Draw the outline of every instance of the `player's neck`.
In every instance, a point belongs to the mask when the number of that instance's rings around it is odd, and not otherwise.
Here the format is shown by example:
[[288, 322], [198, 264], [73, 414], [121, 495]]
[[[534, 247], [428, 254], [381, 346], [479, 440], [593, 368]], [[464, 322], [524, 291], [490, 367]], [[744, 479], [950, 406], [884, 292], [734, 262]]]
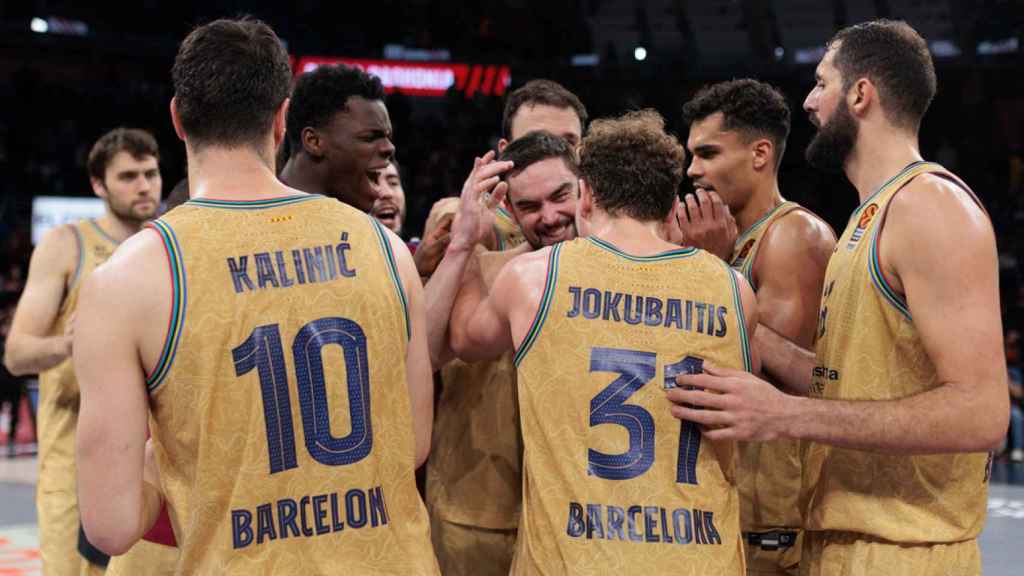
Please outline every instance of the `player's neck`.
[[871, 135], [861, 130], [854, 148], [844, 166], [846, 176], [858, 191], [859, 202], [862, 203], [873, 194], [887, 181], [913, 162], [922, 160], [916, 135], [909, 134], [891, 127], [875, 130]]
[[741, 234], [746, 231], [765, 215], [784, 201], [780, 193], [776, 179], [772, 177], [771, 181], [764, 182], [760, 188], [752, 193], [748, 201], [734, 216], [736, 220], [737, 228]]
[[658, 221], [642, 222], [626, 216], [612, 216], [594, 209], [589, 227], [591, 235], [610, 243], [627, 254], [635, 256], [655, 255], [679, 247], [666, 241], [663, 237], [663, 223]]
[[314, 165], [304, 154], [297, 154], [288, 159], [279, 176], [280, 180], [288, 186], [312, 194], [322, 194], [326, 195], [327, 191], [323, 184], [323, 179], [318, 173], [319, 166]]
[[254, 200], [277, 197], [294, 192], [282, 185], [274, 173], [272, 160], [262, 157], [250, 149], [244, 148], [230, 149], [210, 147], [196, 153], [190, 153], [188, 160], [188, 175], [192, 198], [205, 198], [229, 200]]

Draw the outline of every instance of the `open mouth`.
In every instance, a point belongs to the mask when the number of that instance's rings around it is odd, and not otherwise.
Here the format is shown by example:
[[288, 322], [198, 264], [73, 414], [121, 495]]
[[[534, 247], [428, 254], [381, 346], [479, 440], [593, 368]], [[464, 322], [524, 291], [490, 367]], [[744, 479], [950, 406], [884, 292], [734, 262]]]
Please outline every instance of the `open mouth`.
[[382, 222], [390, 224], [396, 222], [399, 212], [398, 208], [396, 206], [388, 205], [373, 209], [373, 215]]

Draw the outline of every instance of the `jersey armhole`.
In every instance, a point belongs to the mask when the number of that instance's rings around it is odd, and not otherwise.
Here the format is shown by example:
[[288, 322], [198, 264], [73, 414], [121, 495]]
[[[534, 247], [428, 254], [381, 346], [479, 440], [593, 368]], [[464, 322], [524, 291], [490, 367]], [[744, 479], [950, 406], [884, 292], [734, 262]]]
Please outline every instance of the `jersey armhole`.
[[747, 331], [745, 314], [740, 290], [736, 276], [736, 271], [723, 261], [726, 270], [731, 283], [734, 299], [734, 305], [737, 311], [737, 318], [743, 365], [745, 371], [752, 372], [752, 363], [749, 342], [749, 336]]
[[518, 367], [536, 340], [549, 311], [553, 297], [557, 276], [559, 255], [563, 244], [559, 243], [553, 246], [549, 256], [543, 296], [530, 328], [516, 352], [513, 358], [514, 365]]
[[77, 225], [71, 224], [69, 226], [74, 236], [78, 255], [75, 267], [70, 279], [67, 285], [65, 294], [69, 294], [74, 286], [78, 283], [84, 263], [85, 252], [84, 249], [84, 241], [80, 230]]
[[186, 277], [180, 247], [172, 229], [164, 220], [156, 219], [145, 226], [155, 231], [160, 237], [167, 257], [172, 286], [172, 304], [161, 354], [153, 370], [146, 378], [147, 391], [152, 394], [159, 389], [172, 365], [180, 338], [184, 321], [187, 298], [186, 283]]
[[397, 296], [401, 304], [406, 333], [407, 341], [411, 339], [411, 327], [408, 306], [408, 302], [397, 267], [397, 263], [387, 235], [382, 226], [375, 218], [367, 216], [371, 223], [380, 243], [387, 264], [389, 276], [391, 279], [395, 288]]

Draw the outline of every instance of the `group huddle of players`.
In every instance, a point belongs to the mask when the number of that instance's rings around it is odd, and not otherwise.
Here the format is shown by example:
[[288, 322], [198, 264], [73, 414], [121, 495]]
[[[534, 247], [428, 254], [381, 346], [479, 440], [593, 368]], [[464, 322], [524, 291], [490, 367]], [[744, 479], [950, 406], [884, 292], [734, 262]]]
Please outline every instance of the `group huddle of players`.
[[[156, 142], [143, 131], [118, 129], [99, 139], [88, 159], [91, 183], [108, 208], [104, 217], [56, 229], [37, 247], [4, 359], [13, 372], [41, 372], [39, 533], [46, 574], [799, 574], [981, 574], [977, 536], [985, 519], [989, 453], [1005, 432], [1007, 409], [994, 234], [982, 204], [957, 176], [920, 156], [917, 130], [937, 88], [926, 41], [904, 22], [880, 20], [845, 28], [831, 39], [803, 107], [817, 130], [805, 159], [819, 169], [845, 173], [862, 200], [839, 238], [823, 220], [781, 194], [777, 175], [792, 120], [785, 98], [770, 85], [748, 78], [704, 87], [682, 108], [689, 136], [680, 143], [653, 109], [591, 121], [578, 97], [551, 80], [532, 80], [508, 96], [498, 150], [477, 157], [460, 196], [435, 204], [415, 259], [399, 236], [404, 205], [387, 192], [398, 181], [381, 81], [355, 68], [323, 67], [291, 83], [287, 53], [269, 26], [244, 17], [201, 25], [184, 40], [174, 63], [171, 119], [188, 155], [188, 200], [154, 220], [161, 189]], [[416, 488], [415, 470], [426, 462], [425, 499]], [[685, 171], [694, 189], [679, 198]]]

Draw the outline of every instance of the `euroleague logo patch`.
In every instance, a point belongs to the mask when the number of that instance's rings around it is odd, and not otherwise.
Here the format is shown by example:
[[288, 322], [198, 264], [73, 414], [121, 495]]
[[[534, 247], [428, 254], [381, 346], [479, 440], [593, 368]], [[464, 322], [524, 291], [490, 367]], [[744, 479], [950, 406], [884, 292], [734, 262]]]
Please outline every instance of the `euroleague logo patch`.
[[863, 235], [867, 227], [879, 211], [879, 207], [876, 203], [872, 203], [863, 210], [858, 221], [858, 225], [851, 236], [849, 243], [847, 245], [847, 250], [852, 250], [853, 248]]

